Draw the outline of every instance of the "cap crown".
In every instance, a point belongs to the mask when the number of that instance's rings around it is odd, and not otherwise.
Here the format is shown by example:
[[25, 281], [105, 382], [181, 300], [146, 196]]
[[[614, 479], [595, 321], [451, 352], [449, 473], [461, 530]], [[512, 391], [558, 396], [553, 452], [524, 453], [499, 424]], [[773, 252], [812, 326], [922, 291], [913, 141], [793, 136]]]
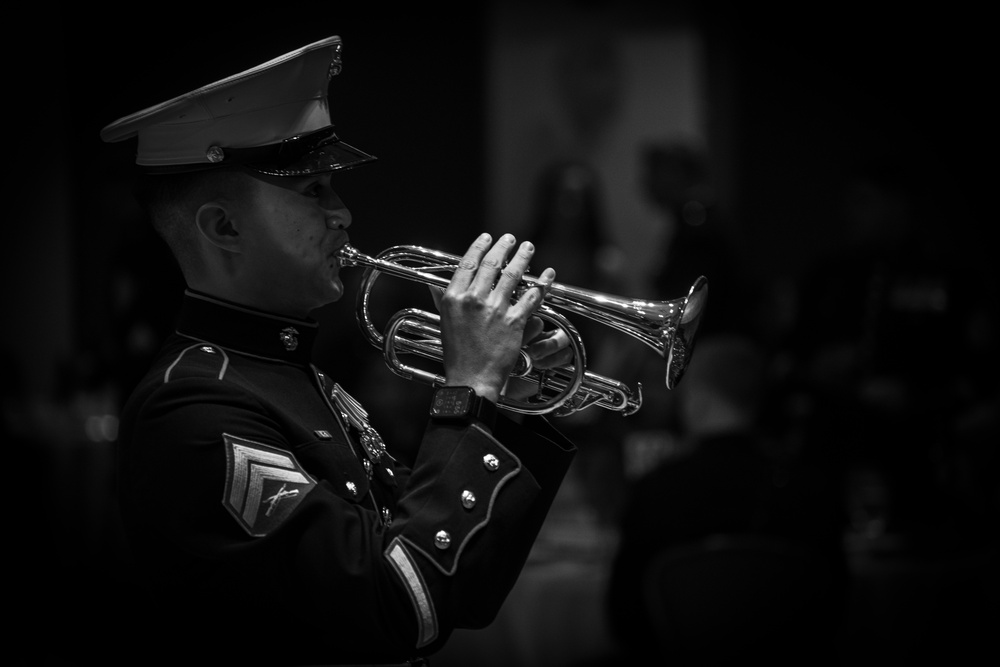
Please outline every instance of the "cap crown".
[[[332, 36], [290, 52], [247, 70], [119, 119], [103, 128], [101, 136], [104, 141], [115, 142], [138, 137], [136, 162], [139, 166], [154, 168], [213, 166], [227, 161], [227, 152], [271, 146], [331, 126], [327, 87], [331, 77], [340, 72], [341, 37]], [[353, 148], [355, 161], [367, 161], [374, 158]], [[334, 168], [350, 165], [338, 164]]]

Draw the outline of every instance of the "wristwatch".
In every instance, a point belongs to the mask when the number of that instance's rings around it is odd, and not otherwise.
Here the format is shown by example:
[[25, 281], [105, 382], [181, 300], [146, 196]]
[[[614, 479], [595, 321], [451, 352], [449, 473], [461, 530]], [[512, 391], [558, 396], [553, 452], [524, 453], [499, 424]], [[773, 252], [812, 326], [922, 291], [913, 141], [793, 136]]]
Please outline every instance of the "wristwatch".
[[436, 389], [433, 395], [429, 414], [432, 419], [448, 422], [469, 423], [477, 419], [490, 429], [494, 426], [496, 417], [497, 407], [495, 403], [478, 395], [471, 387], [463, 386], [443, 386]]

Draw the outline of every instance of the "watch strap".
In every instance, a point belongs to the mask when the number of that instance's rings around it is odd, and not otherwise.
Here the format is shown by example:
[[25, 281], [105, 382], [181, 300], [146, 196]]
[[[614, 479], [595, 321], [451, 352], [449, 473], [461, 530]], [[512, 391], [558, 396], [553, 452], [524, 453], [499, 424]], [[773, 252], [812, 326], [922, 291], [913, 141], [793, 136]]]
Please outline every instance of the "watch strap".
[[473, 409], [475, 419], [485, 426], [492, 432], [495, 425], [497, 413], [497, 404], [486, 398], [475, 394]]
[[[497, 404], [479, 395], [470, 387], [445, 386], [436, 388], [429, 417], [438, 421], [466, 423], [477, 421], [491, 430], [495, 425], [497, 410]], [[438, 398], [438, 392], [454, 392], [457, 391], [468, 392], [469, 402], [463, 413], [441, 412], [435, 408], [440, 402]]]

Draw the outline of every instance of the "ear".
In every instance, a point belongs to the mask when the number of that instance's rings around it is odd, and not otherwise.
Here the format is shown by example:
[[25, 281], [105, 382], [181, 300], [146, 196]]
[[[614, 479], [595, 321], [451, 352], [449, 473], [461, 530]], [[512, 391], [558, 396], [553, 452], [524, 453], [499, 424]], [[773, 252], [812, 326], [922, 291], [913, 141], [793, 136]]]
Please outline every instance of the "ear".
[[196, 224], [201, 235], [212, 244], [224, 250], [232, 252], [239, 252], [240, 236], [227, 207], [219, 202], [210, 202], [201, 205], [196, 213]]

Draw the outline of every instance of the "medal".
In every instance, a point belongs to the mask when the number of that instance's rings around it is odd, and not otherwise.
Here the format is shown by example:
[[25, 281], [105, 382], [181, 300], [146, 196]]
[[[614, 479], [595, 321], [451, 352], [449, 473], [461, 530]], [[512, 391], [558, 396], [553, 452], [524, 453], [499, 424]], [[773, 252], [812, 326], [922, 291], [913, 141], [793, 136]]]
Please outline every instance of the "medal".
[[386, 448], [383, 440], [379, 433], [368, 423], [368, 414], [359, 402], [342, 389], [338, 383], [334, 383], [330, 397], [341, 415], [358, 433], [358, 439], [371, 463], [378, 463], [383, 455], [390, 456], [386, 452]]

